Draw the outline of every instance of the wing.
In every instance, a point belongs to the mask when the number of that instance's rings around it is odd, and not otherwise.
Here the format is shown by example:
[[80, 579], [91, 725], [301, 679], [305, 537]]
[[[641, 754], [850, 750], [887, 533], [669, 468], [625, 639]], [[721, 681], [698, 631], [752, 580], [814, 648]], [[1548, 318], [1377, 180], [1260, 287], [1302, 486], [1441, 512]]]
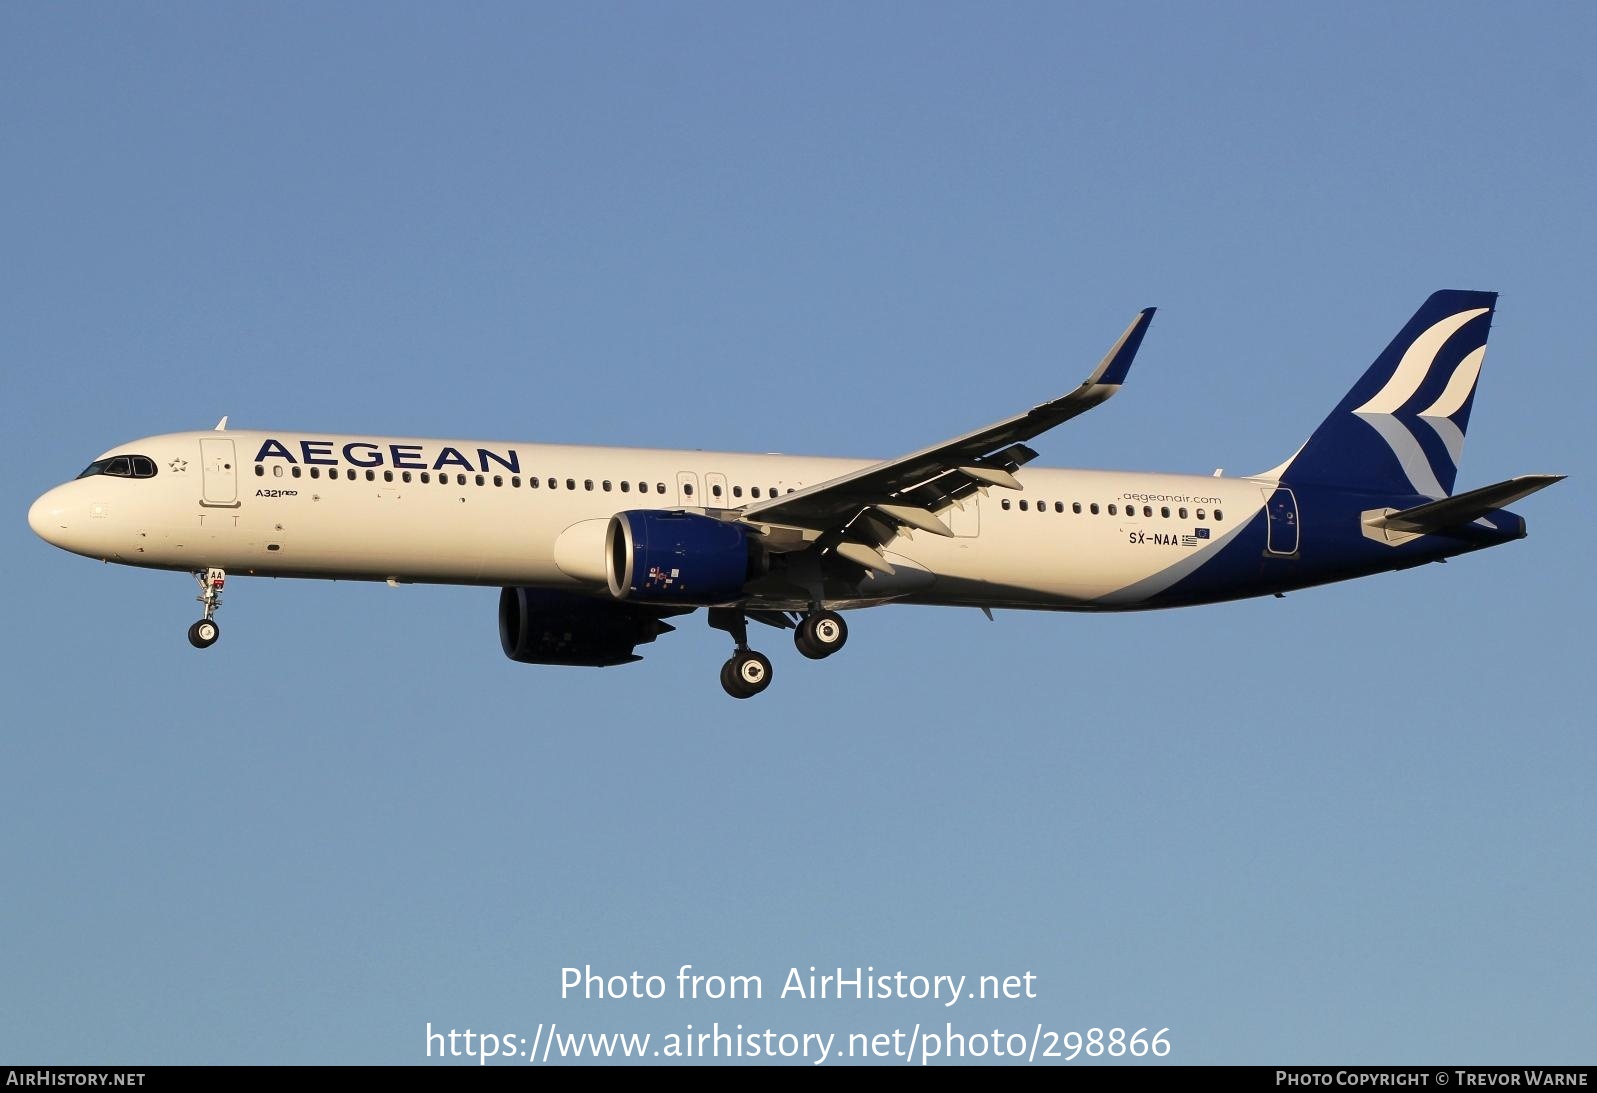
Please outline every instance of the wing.
[[868, 568], [886, 568], [876, 549], [908, 527], [948, 536], [952, 533], [936, 514], [989, 486], [1020, 489], [1013, 472], [1037, 456], [1024, 442], [1104, 402], [1120, 389], [1155, 312], [1151, 307], [1138, 314], [1085, 382], [1063, 396], [959, 437], [745, 508], [741, 516], [746, 522], [819, 533], [819, 543]]

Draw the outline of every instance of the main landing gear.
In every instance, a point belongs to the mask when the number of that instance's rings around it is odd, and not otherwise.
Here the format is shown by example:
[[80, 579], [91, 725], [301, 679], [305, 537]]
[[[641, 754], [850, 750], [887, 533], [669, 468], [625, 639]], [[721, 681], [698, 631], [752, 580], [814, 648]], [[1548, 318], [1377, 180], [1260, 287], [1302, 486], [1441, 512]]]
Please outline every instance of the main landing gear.
[[725, 608], [710, 608], [709, 613], [709, 625], [728, 632], [734, 640], [735, 650], [733, 656], [723, 664], [720, 675], [721, 684], [730, 696], [740, 699], [750, 698], [764, 690], [769, 684], [772, 672], [770, 661], [762, 654], [749, 648], [747, 640], [747, 618], [741, 610]]
[[[730, 696], [740, 699], [750, 698], [766, 689], [772, 679], [771, 661], [762, 654], [749, 648], [747, 637], [747, 616], [740, 610], [728, 608], [711, 608], [708, 621], [712, 627], [728, 632], [734, 640], [735, 652], [721, 667], [720, 682]], [[847, 625], [838, 613], [817, 608], [806, 614], [798, 624], [795, 633], [795, 644], [801, 655], [813, 660], [824, 659], [842, 648], [847, 639]]]
[[201, 595], [196, 598], [204, 607], [202, 618], [194, 623], [188, 630], [188, 640], [195, 648], [204, 649], [214, 644], [219, 637], [220, 629], [213, 616], [221, 605], [226, 576], [222, 569], [212, 568], [202, 572], [197, 572], [193, 574], [201, 590]]
[[813, 610], [800, 622], [795, 632], [795, 644], [801, 655], [814, 660], [823, 659], [840, 650], [846, 642], [848, 634], [847, 626], [840, 614], [827, 610]]

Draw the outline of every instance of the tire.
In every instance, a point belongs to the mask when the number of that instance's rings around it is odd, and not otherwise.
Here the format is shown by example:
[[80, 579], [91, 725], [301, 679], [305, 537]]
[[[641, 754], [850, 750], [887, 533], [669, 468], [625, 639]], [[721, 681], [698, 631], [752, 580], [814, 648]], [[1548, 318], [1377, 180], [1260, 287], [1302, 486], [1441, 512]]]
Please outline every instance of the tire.
[[188, 631], [188, 640], [196, 649], [203, 649], [208, 648], [216, 642], [219, 637], [219, 625], [212, 619], [202, 619], [192, 624]]
[[728, 695], [735, 698], [745, 698], [750, 696], [743, 692], [734, 673], [736, 658], [735, 657], [726, 661], [722, 666], [720, 672], [720, 679], [721, 685]]
[[772, 673], [770, 661], [763, 654], [750, 650], [736, 654], [728, 663], [727, 670], [728, 693], [738, 698], [748, 698], [760, 693], [768, 687]]
[[801, 654], [810, 659], [816, 660], [825, 659], [840, 650], [847, 641], [848, 633], [847, 626], [841, 616], [831, 611], [819, 611], [806, 616], [795, 632], [795, 644]]

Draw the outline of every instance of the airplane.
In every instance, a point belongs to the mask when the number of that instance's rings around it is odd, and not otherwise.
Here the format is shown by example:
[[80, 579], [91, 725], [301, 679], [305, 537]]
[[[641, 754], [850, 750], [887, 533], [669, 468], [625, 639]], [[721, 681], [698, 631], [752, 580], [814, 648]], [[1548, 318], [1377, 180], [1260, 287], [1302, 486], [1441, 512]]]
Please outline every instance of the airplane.
[[1155, 311], [1141, 310], [1084, 382], [1057, 399], [950, 440], [887, 460], [227, 429], [225, 416], [212, 430], [152, 436], [113, 447], [30, 506], [29, 526], [51, 545], [106, 562], [192, 573], [204, 612], [187, 636], [201, 650], [218, 640], [217, 612], [228, 575], [499, 586], [498, 632], [505, 655], [520, 663], [604, 667], [637, 661], [636, 648], [675, 628], [667, 620], [706, 607], [709, 624], [730, 634], [735, 649], [720, 671], [723, 690], [741, 700], [764, 691], [773, 676], [770, 659], [749, 647], [749, 620], [793, 631], [798, 653], [816, 661], [839, 652], [850, 633], [841, 612], [892, 603], [1068, 611], [1139, 611], [1264, 596], [1439, 561], [1526, 536], [1524, 519], [1502, 508], [1563, 478], [1529, 474], [1458, 494], [1452, 492], [1497, 294], [1446, 289], [1430, 296], [1307, 441], [1274, 469], [1242, 477], [1034, 468], [1030, 440], [1108, 400], [1121, 389]]

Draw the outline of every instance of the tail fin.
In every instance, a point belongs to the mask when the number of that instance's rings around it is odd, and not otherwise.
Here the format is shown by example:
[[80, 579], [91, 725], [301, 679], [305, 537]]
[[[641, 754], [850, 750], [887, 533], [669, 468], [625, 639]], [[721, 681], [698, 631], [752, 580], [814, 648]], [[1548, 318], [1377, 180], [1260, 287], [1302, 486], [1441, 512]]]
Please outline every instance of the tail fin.
[[1443, 289], [1431, 295], [1328, 417], [1290, 460], [1266, 475], [1286, 483], [1309, 482], [1386, 493], [1447, 497], [1453, 489], [1497, 293]]

